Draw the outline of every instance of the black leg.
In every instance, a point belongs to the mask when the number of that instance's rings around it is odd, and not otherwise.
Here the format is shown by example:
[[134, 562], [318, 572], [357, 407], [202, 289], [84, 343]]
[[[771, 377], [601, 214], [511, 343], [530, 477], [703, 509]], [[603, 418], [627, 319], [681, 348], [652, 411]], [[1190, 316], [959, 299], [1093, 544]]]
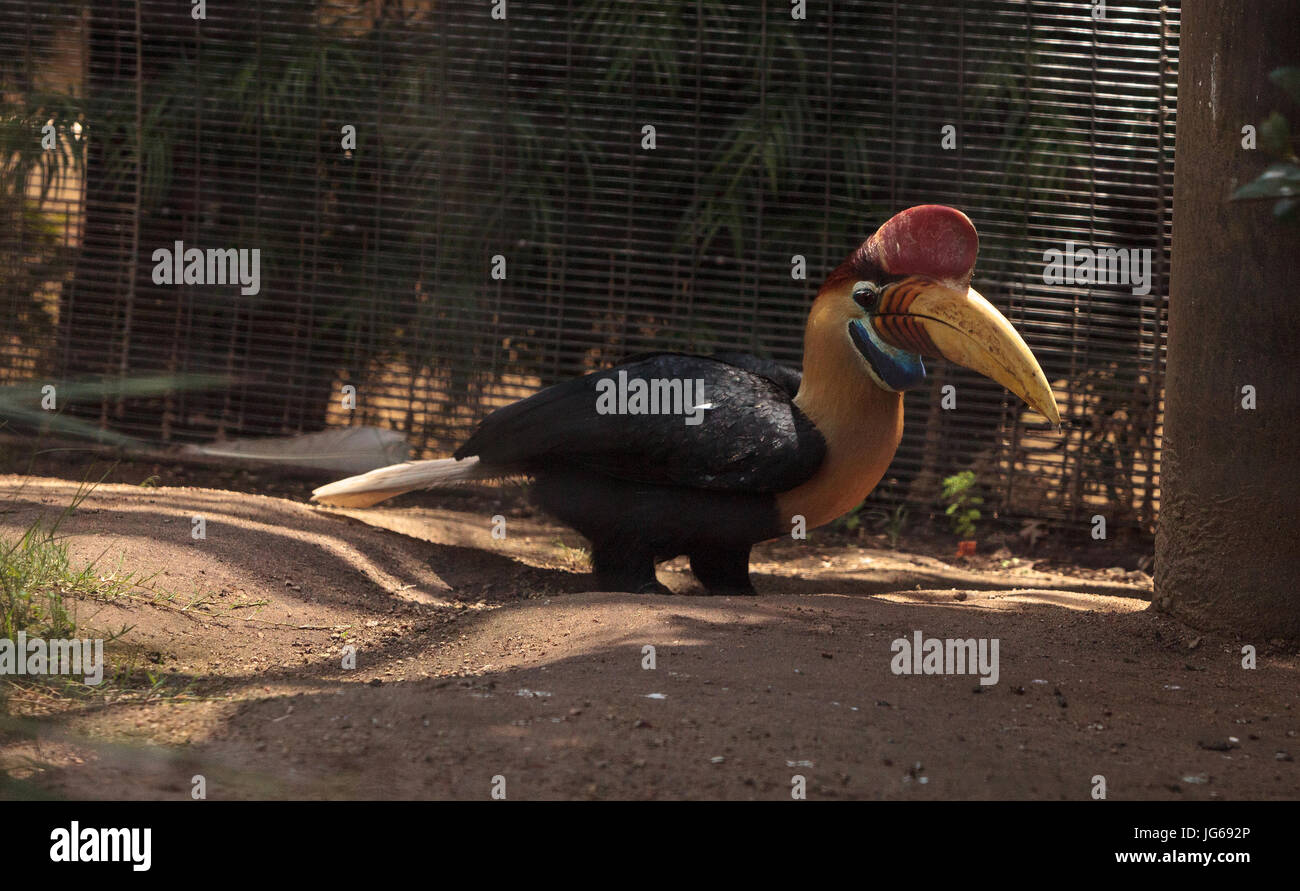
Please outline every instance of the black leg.
[[692, 552], [690, 556], [691, 569], [710, 594], [728, 594], [751, 595], [756, 594], [749, 577], [749, 566], [750, 546], [715, 548]]
[[673, 593], [657, 580], [653, 555], [617, 546], [593, 543], [592, 565], [600, 590], [640, 593], [670, 594]]

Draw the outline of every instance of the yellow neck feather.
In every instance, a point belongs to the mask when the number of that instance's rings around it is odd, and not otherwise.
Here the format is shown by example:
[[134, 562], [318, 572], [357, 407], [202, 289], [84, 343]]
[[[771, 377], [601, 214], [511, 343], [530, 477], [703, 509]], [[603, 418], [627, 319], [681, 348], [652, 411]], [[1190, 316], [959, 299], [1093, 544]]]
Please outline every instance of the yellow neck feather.
[[901, 438], [903, 421], [902, 394], [883, 389], [871, 379], [847, 331], [848, 315], [841, 303], [844, 295], [822, 294], [815, 303], [806, 327], [802, 384], [794, 402], [812, 420], [827, 442], [827, 455], [820, 469], [808, 482], [777, 496], [778, 506], [783, 522], [789, 525], [796, 514], [804, 516], [809, 529], [831, 521], [857, 506], [874, 488], [887, 470]]

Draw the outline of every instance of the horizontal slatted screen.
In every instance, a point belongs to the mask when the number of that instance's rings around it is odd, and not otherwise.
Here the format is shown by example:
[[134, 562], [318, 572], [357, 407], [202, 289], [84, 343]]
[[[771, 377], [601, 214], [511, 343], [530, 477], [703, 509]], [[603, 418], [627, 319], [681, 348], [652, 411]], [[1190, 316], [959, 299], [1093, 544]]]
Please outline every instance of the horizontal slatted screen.
[[[1062, 437], [1043, 432], [1001, 388], [957, 367], [932, 362], [930, 385], [907, 397], [907, 434], [879, 498], [932, 506], [942, 476], [973, 468], [990, 503], [1007, 515], [1069, 520], [1104, 510], [1117, 523], [1149, 527], [1156, 508], [1178, 32], [1177, 4], [1108, 4], [1006, 0], [979, 2], [535, 2], [294, 2], [227, 0], [196, 5], [172, 0], [0, 0], [0, 65], [4, 94], [3, 336], [0, 369], [4, 384], [90, 381], [75, 410], [96, 426], [160, 443], [293, 433], [352, 423], [401, 429], [419, 455], [446, 455], [490, 409], [639, 351], [743, 349], [798, 365], [805, 314], [820, 278], [891, 213], [917, 203], [952, 203], [973, 218], [983, 239], [975, 285], [1007, 314], [1039, 356], [1070, 425]], [[155, 250], [259, 250], [258, 285], [156, 283]], [[1116, 283], [1049, 281], [1044, 253], [1071, 247], [1146, 256], [1149, 279]], [[141, 395], [115, 384], [161, 375], [177, 385]], [[343, 387], [356, 387], [356, 410], [342, 409]], [[224, 386], [201, 385], [190, 375], [224, 375]], [[955, 409], [943, 408], [943, 387], [954, 386]]]

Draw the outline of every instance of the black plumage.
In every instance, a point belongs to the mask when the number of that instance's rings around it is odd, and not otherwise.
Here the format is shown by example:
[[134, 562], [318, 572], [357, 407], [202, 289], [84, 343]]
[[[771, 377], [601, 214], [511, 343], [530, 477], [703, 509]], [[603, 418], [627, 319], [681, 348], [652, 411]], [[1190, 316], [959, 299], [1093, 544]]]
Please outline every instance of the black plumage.
[[[752, 544], [790, 531], [790, 520], [777, 515], [775, 495], [807, 481], [823, 462], [827, 447], [820, 432], [792, 400], [799, 386], [799, 373], [755, 357], [729, 353], [711, 358], [661, 353], [637, 357], [620, 365], [546, 388], [533, 396], [491, 413], [454, 456], [459, 459], [476, 456], [484, 466], [534, 477], [533, 497], [541, 508], [582, 533], [592, 544], [593, 567], [602, 586], [617, 590], [658, 590], [654, 562], [686, 553], [697, 578], [712, 592], [751, 592], [747, 563]], [[704, 411], [700, 424], [685, 424], [685, 417], [660, 414], [601, 414], [597, 407], [602, 380], [617, 381], [620, 370], [630, 379], [702, 382]]]

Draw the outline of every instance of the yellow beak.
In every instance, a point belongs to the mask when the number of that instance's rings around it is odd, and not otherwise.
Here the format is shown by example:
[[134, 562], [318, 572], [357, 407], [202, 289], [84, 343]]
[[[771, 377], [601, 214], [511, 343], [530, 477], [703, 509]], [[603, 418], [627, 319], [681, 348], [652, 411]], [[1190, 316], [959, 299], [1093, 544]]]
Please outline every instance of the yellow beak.
[[1060, 425], [1060, 415], [1052, 390], [1039, 364], [1027, 345], [1008, 320], [973, 288], [952, 286], [912, 275], [886, 288], [877, 311], [872, 316], [878, 334], [894, 346], [934, 358], [941, 357], [977, 372], [1001, 384], [1056, 426]]

